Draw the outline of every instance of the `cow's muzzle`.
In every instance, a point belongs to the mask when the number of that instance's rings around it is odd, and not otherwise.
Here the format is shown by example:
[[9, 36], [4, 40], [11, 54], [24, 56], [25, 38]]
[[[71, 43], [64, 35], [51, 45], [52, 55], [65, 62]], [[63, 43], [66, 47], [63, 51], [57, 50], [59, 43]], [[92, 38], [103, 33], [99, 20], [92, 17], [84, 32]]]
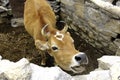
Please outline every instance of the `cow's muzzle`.
[[84, 71], [85, 69], [85, 67], [88, 63], [88, 58], [86, 54], [82, 52], [79, 52], [79, 53], [75, 55], [72, 59], [72, 62], [70, 66], [71, 70], [76, 73], [80, 73]]
[[78, 52], [78, 54], [74, 56], [75, 61], [79, 63], [80, 64], [88, 64], [88, 58], [85, 53], [80, 52], [79, 54]]

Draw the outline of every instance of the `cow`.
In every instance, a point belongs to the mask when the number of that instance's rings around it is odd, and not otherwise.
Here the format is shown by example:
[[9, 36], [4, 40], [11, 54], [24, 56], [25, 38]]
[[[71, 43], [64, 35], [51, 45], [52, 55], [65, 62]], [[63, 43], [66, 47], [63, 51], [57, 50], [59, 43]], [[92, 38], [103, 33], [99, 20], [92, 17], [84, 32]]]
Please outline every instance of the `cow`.
[[[75, 73], [79, 72], [83, 72], [85, 70], [83, 66], [87, 64], [88, 64], [88, 59], [85, 53], [83, 52], [79, 52], [79, 51], [75, 49], [74, 45], [74, 41], [71, 36], [69, 32], [67, 32], [67, 27], [68, 29], [67, 23], [62, 30], [60, 30], [56, 29], [56, 18], [55, 14], [52, 9], [49, 3], [45, 0], [26, 0], [24, 10], [24, 22], [25, 28], [29, 34], [33, 37], [36, 48], [37, 48], [42, 51], [48, 51], [49, 55], [51, 55], [54, 59], [57, 65], [63, 69], [63, 70], [75, 72]], [[41, 64], [45, 64], [44, 58], [41, 63]], [[79, 67], [81, 69], [78, 71]], [[40, 54], [43, 55], [44, 57], [44, 54]]]

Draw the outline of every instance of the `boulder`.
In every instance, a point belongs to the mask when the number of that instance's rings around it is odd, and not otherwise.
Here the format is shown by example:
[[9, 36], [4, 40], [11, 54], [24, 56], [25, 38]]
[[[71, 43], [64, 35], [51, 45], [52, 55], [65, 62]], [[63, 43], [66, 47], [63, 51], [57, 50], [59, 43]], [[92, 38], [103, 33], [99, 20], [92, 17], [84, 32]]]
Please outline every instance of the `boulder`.
[[73, 80], [71, 75], [68, 74], [62, 70], [58, 67], [57, 66], [53, 67], [42, 67], [32, 63], [29, 63], [29, 61], [27, 59], [23, 58], [17, 62], [13, 62], [6, 59], [0, 60], [0, 80], [65, 80], [63, 79], [68, 80]]
[[41, 67], [37, 65], [31, 63], [30, 65], [32, 69], [32, 73], [31, 80], [72, 80], [72, 76], [71, 76], [65, 72], [60, 69], [60, 68], [56, 66], [57, 67]]
[[14, 27], [24, 26], [24, 25], [23, 22], [24, 24], [23, 20], [24, 22], [23, 18], [14, 18], [12, 19], [11, 20], [11, 26]]
[[100, 68], [104, 70], [108, 70], [116, 63], [120, 62], [120, 56], [106, 56], [108, 55], [104, 56], [98, 59], [99, 67]]
[[[61, 15], [65, 21], [69, 24], [69, 29], [75, 34], [82, 39], [82, 40], [91, 45], [96, 49], [98, 50], [98, 53], [107, 54], [116, 54], [117, 50], [118, 51], [120, 44], [120, 28], [119, 13], [120, 9], [119, 4], [119, 0], [114, 0], [114, 4], [116, 4], [117, 5], [113, 5], [113, 0], [61, 0]], [[97, 3], [99, 2], [103, 3], [101, 4]], [[104, 7], [107, 6], [107, 8]], [[79, 42], [79, 40], [76, 41]], [[95, 3], [96, 1], [96, 5]], [[110, 6], [112, 7], [109, 7]], [[116, 9], [118, 10], [115, 10]], [[116, 12], [117, 11], [119, 12]]]
[[88, 77], [90, 75], [76, 75], [78, 76], [73, 76], [73, 80], [89, 80]]
[[112, 80], [120, 80], [120, 60], [119, 62], [113, 65], [110, 69], [110, 74], [112, 78]]
[[87, 80], [111, 80], [111, 77], [109, 73], [109, 70], [97, 70], [99, 71], [94, 71], [90, 72], [90, 73]]
[[30, 64], [27, 59], [24, 58], [15, 63], [8, 60], [1, 60], [0, 63], [0, 79], [4, 79], [3, 80], [5, 79], [10, 80], [30, 80], [31, 73], [31, 69]]
[[120, 45], [116, 53], [117, 56], [120, 56]]
[[[60, 68], [58, 66], [50, 67], [44, 67], [36, 65], [37, 64], [29, 63], [29, 61], [27, 59], [23, 58], [17, 62], [13, 62], [5, 59], [0, 60], [0, 80], [119, 80], [120, 78], [120, 57], [118, 56], [104, 56], [98, 59], [99, 63], [99, 67], [93, 71], [92, 71], [88, 74], [72, 76], [69, 74], [65, 72]], [[104, 66], [106, 67], [103, 67]]]

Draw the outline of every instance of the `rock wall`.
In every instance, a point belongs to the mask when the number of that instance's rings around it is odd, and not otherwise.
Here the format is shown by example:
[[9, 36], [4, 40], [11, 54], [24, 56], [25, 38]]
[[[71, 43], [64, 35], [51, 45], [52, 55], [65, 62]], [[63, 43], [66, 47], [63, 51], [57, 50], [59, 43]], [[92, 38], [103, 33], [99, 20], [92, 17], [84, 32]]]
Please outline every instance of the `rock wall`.
[[10, 23], [10, 19], [12, 16], [11, 8], [9, 4], [9, 0], [0, 0], [0, 24], [3, 23]]
[[[120, 53], [120, 16], [119, 14], [120, 10], [120, 1], [118, 0], [103, 0], [103, 2], [110, 2], [107, 4], [108, 3], [104, 3], [111, 7], [113, 11], [111, 12], [111, 10], [107, 8], [105, 9], [99, 5], [93, 3], [94, 0], [61, 0], [61, 15], [65, 21], [69, 24], [71, 31], [69, 32], [71, 32], [78, 36], [83, 40], [87, 42], [87, 43], [91, 45], [95, 48], [100, 52], [104, 54], [104, 53], [109, 54], [115, 54], [120, 55], [119, 53]], [[23, 4], [25, 0], [19, 0], [19, 2], [14, 0], [10, 0], [11, 7], [9, 5], [9, 0], [1, 0], [0, 5], [4, 7], [9, 10], [11, 8], [12, 8], [13, 17], [18, 19], [12, 19], [11, 18], [11, 11], [6, 11], [0, 8], [1, 15], [0, 19], [0, 23], [6, 22], [10, 23], [9, 19], [10, 20], [11, 19], [11, 26], [15, 27], [19, 26], [23, 26], [23, 19], [20, 17], [23, 17]], [[60, 3], [59, 0], [49, 0], [57, 16], [58, 20], [60, 20], [59, 16], [60, 14], [60, 10], [59, 12], [60, 7]], [[115, 10], [113, 9], [112, 7], [118, 8]], [[102, 0], [98, 0], [99, 3]], [[118, 11], [118, 15], [115, 13]], [[6, 13], [3, 14], [3, 12], [6, 12]], [[9, 16], [10, 18], [10, 19], [8, 18]], [[5, 18], [7, 17], [8, 19]], [[106, 7], [105, 5], [104, 7]], [[3, 18], [4, 16], [4, 20]], [[17, 5], [18, 4], [20, 5]], [[19, 7], [16, 7], [17, 6]], [[78, 40], [77, 41], [78, 43]]]
[[[69, 24], [69, 28], [74, 31], [72, 32], [84, 40], [89, 44], [93, 46], [95, 48], [100, 52], [104, 54], [104, 53], [109, 54], [115, 54], [120, 55], [119, 52], [120, 54], [120, 21], [119, 12], [117, 15], [113, 13], [118, 11], [120, 10], [120, 1], [118, 0], [104, 0], [101, 2], [107, 2], [108, 4], [105, 4], [101, 6], [107, 5], [106, 6], [101, 8], [101, 7], [93, 3], [92, 1], [100, 2], [102, 1], [100, 0], [61, 0], [61, 15], [65, 21]], [[113, 12], [109, 11], [110, 10], [105, 7], [109, 5], [113, 11]], [[113, 8], [114, 7], [118, 9], [116, 10], [113, 9]]]
[[72, 76], [69, 74], [68, 74], [62, 70], [58, 67], [57, 66], [53, 67], [42, 67], [29, 62], [27, 59], [23, 58], [17, 62], [12, 62], [8, 60], [4, 59], [3, 60], [1, 56], [0, 57], [0, 80], [120, 80], [120, 57], [116, 56], [104, 56], [98, 59], [99, 64], [99, 68], [93, 71], [92, 71], [88, 74], [84, 75], [80, 75]]
[[23, 17], [24, 8], [24, 4], [25, 0], [9, 0], [11, 7], [14, 19], [15, 18], [19, 18]]
[[[0, 0], [0, 23], [5, 23], [3, 22], [8, 23], [6, 22], [11, 23], [11, 26], [14, 27], [24, 26], [23, 21], [24, 7], [25, 0]], [[52, 5], [50, 6], [54, 8], [53, 9], [56, 15], [57, 19], [59, 19], [59, 14], [58, 14], [60, 10], [60, 5], [59, 7], [60, 3], [61, 2], [54, 0], [50, 1], [52, 0], [48, 0], [48, 2]], [[10, 20], [7, 20], [8, 19]]]

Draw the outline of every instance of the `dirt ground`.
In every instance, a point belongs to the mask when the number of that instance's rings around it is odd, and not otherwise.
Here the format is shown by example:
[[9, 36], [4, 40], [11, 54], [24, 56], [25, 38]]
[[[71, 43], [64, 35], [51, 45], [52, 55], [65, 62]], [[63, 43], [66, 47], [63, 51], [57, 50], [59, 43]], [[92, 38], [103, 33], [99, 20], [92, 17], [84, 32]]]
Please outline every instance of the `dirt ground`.
[[0, 54], [3, 58], [8, 59], [12, 61], [17, 61], [24, 57], [28, 59], [32, 62], [40, 64], [38, 62], [40, 61], [39, 58], [40, 60], [39, 56], [40, 58], [39, 51], [35, 48], [34, 43], [34, 42], [30, 35], [28, 34], [27, 33], [24, 28], [25, 27], [18, 27], [14, 28], [9, 25], [11, 24], [1, 24], [0, 27]]
[[[25, 58], [27, 58], [30, 62], [40, 65], [41, 57], [39, 53], [41, 52], [39, 51], [38, 51], [34, 45], [34, 42], [32, 38], [25, 30], [23, 26], [14, 28], [9, 25], [11, 24], [0, 24], [0, 54], [4, 59], [8, 59], [12, 61], [17, 61], [24, 57]], [[87, 65], [87, 68], [86, 73], [87, 73], [92, 70], [94, 70], [97, 66], [97, 58], [103, 56], [96, 51], [98, 50], [96, 50], [89, 45], [87, 44], [82, 40], [72, 33], [71, 29], [70, 31], [72, 35], [75, 40], [75, 45], [77, 49], [86, 53], [87, 53], [87, 54], [89, 58], [89, 65]], [[53, 66], [53, 59], [50, 58], [52, 57], [48, 57], [47, 67], [48, 66]]]

